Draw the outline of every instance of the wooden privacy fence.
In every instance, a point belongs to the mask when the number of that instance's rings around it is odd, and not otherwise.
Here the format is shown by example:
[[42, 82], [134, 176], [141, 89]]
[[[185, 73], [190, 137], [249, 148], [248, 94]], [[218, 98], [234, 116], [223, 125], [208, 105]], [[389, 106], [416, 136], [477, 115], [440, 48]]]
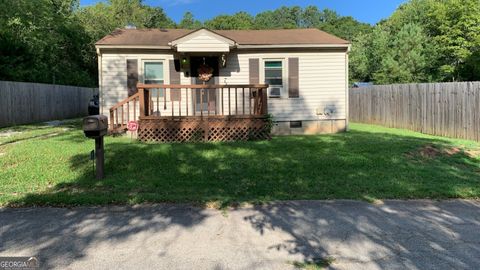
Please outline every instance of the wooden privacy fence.
[[349, 93], [349, 119], [353, 122], [376, 124], [391, 127], [408, 129], [428, 134], [480, 141], [480, 82], [463, 82], [457, 83], [406, 84], [373, 86], [364, 88], [352, 88]]
[[91, 88], [33, 83], [14, 82], [6, 81], [0, 81], [0, 127], [46, 121], [58, 119], [63, 119], [84, 116], [88, 114], [88, 102], [98, 90], [95, 88]]

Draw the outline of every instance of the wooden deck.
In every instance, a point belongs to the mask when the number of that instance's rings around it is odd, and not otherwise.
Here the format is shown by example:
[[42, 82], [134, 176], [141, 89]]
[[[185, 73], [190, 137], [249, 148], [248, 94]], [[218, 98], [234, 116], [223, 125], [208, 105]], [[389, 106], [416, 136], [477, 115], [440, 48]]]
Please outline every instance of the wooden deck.
[[114, 133], [125, 131], [129, 120], [138, 121], [139, 127], [137, 135], [140, 141], [175, 142], [200, 141], [225, 141], [270, 139], [267, 100], [267, 91], [268, 85], [171, 85], [137, 84], [138, 92], [114, 106], [110, 110], [110, 131]]

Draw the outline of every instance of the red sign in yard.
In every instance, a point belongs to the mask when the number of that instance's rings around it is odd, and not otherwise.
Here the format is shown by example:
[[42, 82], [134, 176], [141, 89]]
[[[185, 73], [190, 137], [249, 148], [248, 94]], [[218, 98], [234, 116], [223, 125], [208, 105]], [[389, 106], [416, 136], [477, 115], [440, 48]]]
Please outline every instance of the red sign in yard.
[[129, 121], [127, 124], [127, 129], [130, 131], [137, 131], [138, 129], [138, 123], [135, 121]]

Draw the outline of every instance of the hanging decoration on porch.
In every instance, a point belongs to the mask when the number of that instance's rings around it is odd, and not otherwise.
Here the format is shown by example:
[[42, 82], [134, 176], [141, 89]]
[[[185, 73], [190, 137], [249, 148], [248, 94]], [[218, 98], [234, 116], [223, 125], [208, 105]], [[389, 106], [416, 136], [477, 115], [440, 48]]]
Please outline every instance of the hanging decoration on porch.
[[197, 70], [198, 72], [198, 77], [201, 81], [206, 82], [210, 80], [213, 75], [214, 69], [206, 64], [205, 62], [205, 58], [203, 58], [203, 64], [201, 64]]
[[210, 80], [213, 75], [213, 68], [205, 64], [201, 64], [199, 68], [198, 69], [198, 78], [202, 81], [206, 82]]

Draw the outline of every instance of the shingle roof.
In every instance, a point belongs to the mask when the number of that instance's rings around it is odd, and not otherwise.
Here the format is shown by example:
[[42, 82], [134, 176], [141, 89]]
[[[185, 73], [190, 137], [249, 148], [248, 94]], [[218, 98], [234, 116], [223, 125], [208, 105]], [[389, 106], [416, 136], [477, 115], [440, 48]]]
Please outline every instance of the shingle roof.
[[236, 41], [240, 45], [266, 45], [289, 44], [349, 44], [349, 42], [320, 30], [312, 28], [306, 29], [287, 29], [265, 30], [216, 30], [215, 32]]
[[[349, 42], [340, 38], [317, 29], [310, 28], [308, 29], [286, 29], [264, 30], [211, 30], [214, 32], [233, 40], [240, 45], [304, 45], [308, 44], [315, 45], [344, 44], [349, 44]], [[136, 45], [153, 46], [168, 46], [168, 43], [195, 31], [196, 30], [178, 29], [117, 29], [97, 42], [96, 45], [121, 45], [132, 46]]]

